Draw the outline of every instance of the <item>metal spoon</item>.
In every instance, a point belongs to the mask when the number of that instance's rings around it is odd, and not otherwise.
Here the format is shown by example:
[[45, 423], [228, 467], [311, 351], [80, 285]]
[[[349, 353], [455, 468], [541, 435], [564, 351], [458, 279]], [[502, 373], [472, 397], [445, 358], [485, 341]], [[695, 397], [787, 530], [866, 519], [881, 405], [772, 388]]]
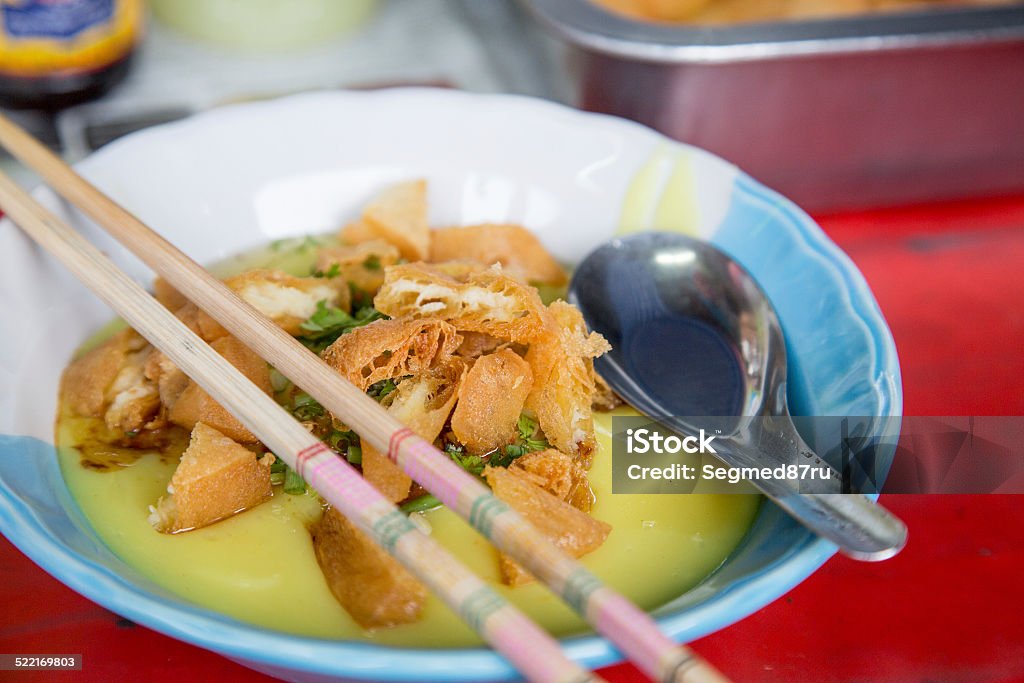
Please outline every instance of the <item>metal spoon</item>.
[[[713, 422], [722, 432], [715, 440], [716, 456], [733, 467], [767, 467], [814, 462], [816, 467], [830, 467], [819, 459], [798, 434], [786, 405], [787, 364], [783, 333], [771, 303], [748, 272], [713, 245], [672, 233], [648, 232], [610, 241], [590, 254], [576, 269], [569, 290], [569, 300], [580, 308], [588, 325], [608, 338], [614, 349], [596, 361], [597, 372], [633, 407], [676, 432], [696, 433], [698, 426], [682, 418], [696, 416], [737, 416]], [[834, 470], [827, 480], [762, 479], [753, 482], [767, 496], [812, 531], [837, 545], [844, 554], [860, 560], [883, 560], [896, 554], [906, 543], [907, 527], [889, 512], [860, 493], [841, 493], [841, 475]]]

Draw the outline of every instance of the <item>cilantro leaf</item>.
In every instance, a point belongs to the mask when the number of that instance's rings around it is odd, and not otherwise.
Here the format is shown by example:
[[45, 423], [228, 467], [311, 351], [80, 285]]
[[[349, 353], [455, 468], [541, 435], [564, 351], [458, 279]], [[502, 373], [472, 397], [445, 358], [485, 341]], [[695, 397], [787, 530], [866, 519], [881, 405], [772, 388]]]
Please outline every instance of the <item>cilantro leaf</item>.
[[453, 444], [448, 444], [445, 449], [446, 454], [466, 471], [477, 476], [482, 475], [483, 469], [487, 463], [479, 456], [468, 454], [464, 452], [464, 447]]
[[328, 305], [324, 299], [317, 303], [317, 308], [311, 317], [300, 325], [302, 332], [300, 339], [307, 347], [318, 353], [329, 346], [342, 335], [354, 329], [385, 317], [382, 313], [371, 307], [365, 307], [358, 309], [353, 316], [338, 308]]
[[538, 437], [538, 424], [534, 419], [524, 413], [520, 415], [517, 425], [517, 438], [513, 443], [505, 445], [490, 456], [488, 464], [497, 467], [509, 467], [514, 460], [528, 453], [545, 450], [550, 447], [546, 439]]
[[518, 419], [517, 427], [520, 439], [525, 440], [531, 439], [537, 431], [537, 422], [523, 412]]
[[386, 379], [377, 382], [370, 386], [367, 391], [367, 394], [379, 402], [385, 397], [397, 389], [397, 385], [393, 379]]
[[515, 444], [509, 444], [494, 452], [489, 459], [488, 464], [495, 467], [502, 467], [506, 468], [510, 466], [514, 460], [526, 454], [526, 449], [522, 446]]

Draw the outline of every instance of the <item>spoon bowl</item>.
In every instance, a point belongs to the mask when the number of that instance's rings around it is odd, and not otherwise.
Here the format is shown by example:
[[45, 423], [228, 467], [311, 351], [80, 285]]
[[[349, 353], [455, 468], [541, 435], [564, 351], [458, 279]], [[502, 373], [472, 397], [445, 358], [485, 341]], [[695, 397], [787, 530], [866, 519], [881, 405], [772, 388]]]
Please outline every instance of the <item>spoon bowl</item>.
[[711, 417], [717, 431], [716, 456], [732, 467], [770, 467], [809, 464], [830, 472], [831, 477], [806, 480], [756, 479], [751, 482], [798, 521], [837, 545], [843, 553], [860, 560], [883, 560], [897, 553], [905, 545], [907, 530], [901, 521], [860, 493], [843, 493], [842, 475], [816, 456], [797, 432], [788, 409], [785, 338], [771, 302], [751, 275], [728, 255], [708, 243], [675, 233], [644, 232], [605, 243], [586, 257], [575, 271], [569, 290], [569, 300], [580, 308], [589, 327], [607, 337], [613, 350], [595, 361], [596, 370], [631, 406], [676, 432], [698, 433], [697, 417]]

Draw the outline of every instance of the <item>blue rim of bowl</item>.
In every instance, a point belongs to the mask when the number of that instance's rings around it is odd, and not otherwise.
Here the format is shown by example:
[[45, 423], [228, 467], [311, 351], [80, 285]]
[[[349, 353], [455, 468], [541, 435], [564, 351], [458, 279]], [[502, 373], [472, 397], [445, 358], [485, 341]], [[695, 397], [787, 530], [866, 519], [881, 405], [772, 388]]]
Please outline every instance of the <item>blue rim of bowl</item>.
[[[365, 677], [382, 681], [445, 679], [455, 681], [518, 679], [516, 671], [499, 655], [483, 647], [448, 649], [406, 648], [295, 636], [254, 626], [187, 603], [181, 597], [171, 603], [124, 578], [112, 569], [71, 554], [40, 520], [32, 508], [0, 480], [0, 526], [8, 540], [51, 575], [85, 597], [137, 623], [269, 673], [293, 671], [324, 675]], [[805, 541], [792, 547], [787, 553], [748, 578], [678, 613], [655, 618], [662, 630], [679, 643], [696, 639], [740, 620], [785, 594], [815, 571], [836, 552], [836, 545], [808, 535]], [[779, 209], [807, 247], [833, 264], [850, 296], [851, 309], [870, 331], [875, 356], [872, 367], [873, 378], [885, 374], [894, 378], [879, 407], [881, 414], [898, 417], [903, 406], [895, 344], [866, 282], [852, 262], [797, 205], [739, 171], [736, 181]], [[548, 109], [550, 115], [585, 118], [641, 130], [671, 144], [694, 148], [671, 140], [639, 124], [603, 114], [581, 112], [559, 104], [516, 95], [484, 95], [416, 88], [408, 88], [365, 93], [330, 93], [347, 97], [390, 97], [398, 93], [422, 94], [495, 103], [514, 101]], [[602, 637], [592, 634], [562, 638], [561, 642], [569, 657], [593, 669], [621, 661], [621, 655]], [[229, 110], [275, 106], [283, 100], [234, 105], [138, 133], [132, 137], [192, 124], [207, 117], [224, 116]], [[320, 96], [316, 94], [282, 98], [289, 101]]]

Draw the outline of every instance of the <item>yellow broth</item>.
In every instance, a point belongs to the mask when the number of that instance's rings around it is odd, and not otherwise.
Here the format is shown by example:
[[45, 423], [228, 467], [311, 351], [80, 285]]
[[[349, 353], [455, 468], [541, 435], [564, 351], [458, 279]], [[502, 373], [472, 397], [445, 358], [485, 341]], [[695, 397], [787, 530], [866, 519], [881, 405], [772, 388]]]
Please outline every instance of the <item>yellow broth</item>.
[[[401, 646], [457, 647], [479, 643], [479, 639], [434, 596], [428, 600], [421, 620], [415, 624], [369, 633], [359, 628], [333, 598], [317, 564], [306, 525], [320, 515], [319, 501], [310, 496], [291, 496], [277, 489], [271, 502], [204, 529], [171, 536], [156, 532], [147, 521], [148, 507], [164, 493], [176, 463], [157, 454], [146, 454], [133, 465], [102, 473], [82, 467], [76, 449], [62, 448], [60, 459], [66, 482], [89, 522], [114, 553], [160, 585], [200, 605], [266, 628], [316, 637], [367, 640]], [[605, 545], [582, 559], [591, 570], [645, 608], [658, 607], [698, 583], [724, 560], [746, 532], [758, 508], [759, 495], [611, 495], [610, 431], [611, 413], [597, 416], [599, 450], [590, 474], [597, 500], [592, 513], [614, 527]], [[495, 551], [458, 517], [444, 508], [419, 514], [430, 526], [432, 535], [481, 576], [499, 583]], [[500, 591], [542, 624], [559, 635], [584, 630], [582, 621], [543, 587], [533, 584], [514, 588], [499, 586]], [[82, 420], [61, 419], [58, 438], [62, 444], [75, 443]]]
[[[57, 434], [62, 470], [70, 491], [94, 529], [114, 553], [156, 583], [198, 605], [268, 629], [315, 637], [362, 640], [398, 646], [454, 647], [478, 644], [481, 640], [436, 598], [430, 596], [418, 623], [370, 632], [361, 630], [334, 599], [317, 564], [307, 526], [321, 515], [319, 500], [313, 495], [291, 496], [276, 488], [272, 501], [209, 527], [176, 535], [158, 534], [148, 522], [149, 509], [165, 492], [183, 442], [162, 453], [144, 453], [136, 460], [118, 458], [106, 472], [84, 466], [82, 453], [90, 449], [97, 421], [75, 417], [64, 411], [58, 421]], [[645, 608], [652, 609], [687, 591], [721, 564], [748, 530], [761, 500], [758, 495], [612, 495], [611, 490], [611, 414], [596, 414], [599, 447], [590, 476], [597, 500], [592, 515], [613, 525], [605, 545], [582, 559], [597, 575]], [[473, 529], [445, 508], [418, 514], [433, 536], [482, 577], [500, 584], [495, 552]], [[584, 622], [537, 583], [514, 588], [497, 585], [499, 590], [550, 631], [560, 635], [586, 630]], [[300, 240], [239, 256], [213, 269], [221, 275], [257, 267], [273, 267], [306, 276], [316, 249]], [[616, 414], [634, 414], [622, 408]]]

